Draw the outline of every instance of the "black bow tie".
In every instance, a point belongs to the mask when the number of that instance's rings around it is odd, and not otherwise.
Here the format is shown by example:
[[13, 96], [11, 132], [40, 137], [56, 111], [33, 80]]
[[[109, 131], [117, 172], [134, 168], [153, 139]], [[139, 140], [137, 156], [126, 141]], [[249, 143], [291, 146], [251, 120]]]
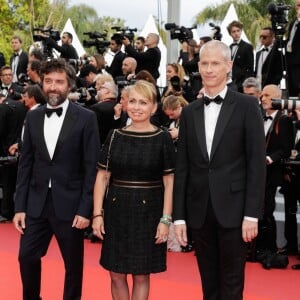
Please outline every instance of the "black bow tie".
[[233, 47], [234, 46], [238, 46], [240, 44], [236, 43], [233, 43], [229, 46]]
[[270, 50], [267, 48], [263, 48], [262, 51], [264, 51], [268, 52]]
[[205, 105], [209, 105], [211, 102], [215, 102], [217, 104], [221, 104], [221, 103], [223, 100], [223, 98], [219, 95], [214, 98], [210, 98], [206, 96], [204, 96], [204, 99], [203, 97]]
[[19, 55], [20, 54], [16, 53], [15, 52], [14, 57], [18, 57]]
[[263, 117], [264, 121], [271, 120], [272, 122], [273, 118], [272, 116], [266, 116], [266, 115]]
[[55, 112], [59, 117], [61, 116], [63, 111], [62, 107], [58, 107], [60, 108], [53, 108], [55, 109], [50, 108], [46, 108], [45, 111], [46, 115], [48, 116], [46, 117], [51, 117], [49, 116], [53, 115], [51, 114]]

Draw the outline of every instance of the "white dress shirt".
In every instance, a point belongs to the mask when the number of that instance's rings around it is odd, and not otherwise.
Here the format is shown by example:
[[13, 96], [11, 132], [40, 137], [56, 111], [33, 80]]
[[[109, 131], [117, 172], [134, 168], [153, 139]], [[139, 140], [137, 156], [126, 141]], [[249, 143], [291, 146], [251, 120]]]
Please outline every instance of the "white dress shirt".
[[[51, 159], [53, 158], [54, 153], [58, 139], [62, 126], [66, 113], [67, 109], [69, 105], [69, 100], [67, 100], [57, 107], [63, 107], [62, 115], [59, 117], [56, 113], [52, 113], [50, 117], [47, 117], [46, 113], [45, 115], [44, 120], [44, 136], [46, 145]], [[51, 109], [52, 107], [48, 104], [47, 103], [47, 107]], [[49, 185], [49, 189], [51, 186], [51, 180], [50, 178]]]

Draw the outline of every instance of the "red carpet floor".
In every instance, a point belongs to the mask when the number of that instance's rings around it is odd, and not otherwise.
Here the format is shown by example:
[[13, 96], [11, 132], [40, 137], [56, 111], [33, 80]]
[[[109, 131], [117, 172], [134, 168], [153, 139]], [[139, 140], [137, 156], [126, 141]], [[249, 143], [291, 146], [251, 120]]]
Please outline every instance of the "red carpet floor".
[[[168, 253], [168, 271], [160, 274], [154, 274], [151, 278], [151, 289], [150, 300], [160, 300], [164, 299], [181, 300], [198, 300], [202, 299], [200, 281], [193, 253]], [[290, 257], [290, 264], [286, 270], [264, 270], [259, 263], [248, 263], [246, 269], [246, 279], [244, 296], [244, 300], [300, 300], [300, 271], [295, 271], [290, 268], [290, 265], [299, 262], [295, 257]], [[21, 299], [21, 283], [19, 273], [17, 257], [19, 239], [18, 234], [11, 224], [0, 224], [0, 300], [17, 300]], [[84, 272], [83, 295], [82, 300], [107, 300], [111, 299], [110, 292], [110, 283], [108, 273], [98, 265], [100, 249], [100, 244], [93, 244], [86, 240], [85, 249], [85, 267]], [[43, 260], [42, 294], [43, 300], [62, 300], [63, 278], [63, 263], [58, 250], [56, 242], [52, 241], [47, 255]]]

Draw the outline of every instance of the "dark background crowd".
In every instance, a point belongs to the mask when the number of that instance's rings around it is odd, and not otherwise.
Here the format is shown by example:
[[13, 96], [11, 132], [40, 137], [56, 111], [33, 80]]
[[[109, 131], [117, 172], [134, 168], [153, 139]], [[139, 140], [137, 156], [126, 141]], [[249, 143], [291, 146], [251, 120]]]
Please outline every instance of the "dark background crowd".
[[[61, 47], [51, 36], [41, 35], [47, 48], [46, 55], [43, 49], [33, 48], [27, 53], [22, 47], [22, 39], [16, 35], [11, 38], [12, 55], [9, 62], [5, 62], [4, 56], [0, 54], [0, 77], [1, 81], [0, 94], [0, 165], [2, 192], [0, 215], [0, 223], [12, 220], [14, 213], [14, 197], [18, 160], [18, 155], [22, 150], [22, 135], [27, 112], [45, 103], [39, 71], [44, 61], [50, 58], [48, 49], [55, 49], [77, 72], [77, 81], [68, 98], [79, 105], [96, 112], [100, 140], [103, 144], [110, 129], [130, 125], [131, 121], [126, 112], [128, 97], [128, 88], [140, 78], [152, 82], [158, 92], [158, 109], [151, 119], [153, 124], [169, 131], [175, 146], [177, 142], [180, 115], [183, 108], [193, 101], [198, 101], [204, 93], [198, 68], [200, 48], [203, 44], [208, 42], [213, 38], [205, 36], [196, 41], [189, 37], [182, 40], [178, 61], [166, 65], [167, 86], [158, 88], [156, 81], [159, 77], [161, 54], [158, 47], [159, 35], [150, 32], [146, 38], [140, 36], [134, 39], [119, 33], [112, 35], [107, 46], [113, 54], [113, 59], [108, 67], [102, 52], [79, 58], [76, 50], [72, 44], [72, 35], [65, 31], [61, 37]], [[259, 102], [265, 127], [266, 145], [266, 163], [267, 169], [265, 199], [262, 218], [259, 222], [260, 231], [255, 243], [256, 259], [263, 261], [266, 253], [294, 254], [298, 255], [297, 222], [296, 218], [297, 206], [300, 196], [300, 141], [300, 102], [291, 98], [300, 96], [300, 31], [299, 27], [300, 11], [300, 0], [295, 0], [296, 20], [290, 20], [284, 32], [278, 32], [277, 21], [262, 29], [259, 36], [261, 48], [254, 54], [252, 45], [241, 39], [243, 24], [237, 20], [232, 22], [226, 27], [233, 41], [230, 47], [233, 64], [232, 72], [228, 76], [228, 88], [253, 96], [253, 101]], [[287, 243], [283, 249], [278, 249], [276, 244], [275, 197], [278, 187], [284, 196], [285, 204], [285, 236]], [[290, 99], [283, 105], [274, 105], [272, 99], [284, 99]], [[183, 251], [192, 249], [192, 242]]]

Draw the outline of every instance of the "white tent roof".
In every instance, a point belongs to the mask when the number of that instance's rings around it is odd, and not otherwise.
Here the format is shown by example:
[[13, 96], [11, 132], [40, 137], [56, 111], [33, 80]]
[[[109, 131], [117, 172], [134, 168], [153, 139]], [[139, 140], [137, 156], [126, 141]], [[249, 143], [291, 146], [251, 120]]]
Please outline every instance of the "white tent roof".
[[[68, 32], [72, 34], [73, 35], [73, 39], [72, 44], [75, 48], [77, 52], [79, 57], [80, 57], [86, 53], [86, 52], [83, 47], [77, 35], [70, 19], [71, 18], [69, 18], [66, 23], [62, 31], [62, 33], [64, 32]], [[61, 41], [59, 41], [59, 44], [61, 44]]]
[[[160, 76], [157, 81], [158, 86], [161, 87], [165, 87], [166, 85], [166, 69], [167, 55], [167, 51], [166, 47], [162, 41], [162, 39], [160, 39], [158, 46], [161, 52], [161, 60], [159, 69], [160, 75]], [[139, 35], [144, 37], [146, 38], [149, 33], [154, 33], [159, 34], [157, 27], [154, 20], [154, 17], [150, 14], [142, 30], [139, 34]]]
[[[236, 20], [237, 21], [239, 20], [238, 17], [237, 13], [233, 4], [231, 4], [227, 12], [225, 17], [220, 26], [222, 35], [222, 42], [223, 42], [229, 46], [232, 42], [232, 38], [229, 34], [227, 30], [227, 27], [231, 22]], [[244, 31], [242, 31], [242, 35], [241, 38], [245, 41], [249, 43], [250, 43]]]

